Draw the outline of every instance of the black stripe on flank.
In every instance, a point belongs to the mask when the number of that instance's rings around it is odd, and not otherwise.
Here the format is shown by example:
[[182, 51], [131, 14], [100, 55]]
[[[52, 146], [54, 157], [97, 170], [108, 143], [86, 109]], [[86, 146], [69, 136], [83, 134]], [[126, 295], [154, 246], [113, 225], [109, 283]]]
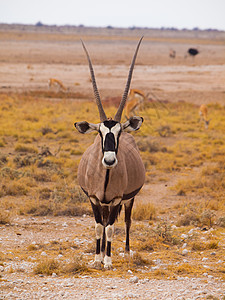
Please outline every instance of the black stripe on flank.
[[109, 171], [111, 170], [107, 169], [106, 172], [105, 181], [104, 188], [104, 192], [105, 192], [108, 185], [109, 179]]
[[89, 196], [87, 191], [85, 191], [81, 186], [81, 188], [86, 195], [87, 196]]
[[124, 194], [122, 200], [127, 200], [132, 198], [139, 192], [142, 187], [141, 185], [141, 187], [134, 191], [128, 194]]

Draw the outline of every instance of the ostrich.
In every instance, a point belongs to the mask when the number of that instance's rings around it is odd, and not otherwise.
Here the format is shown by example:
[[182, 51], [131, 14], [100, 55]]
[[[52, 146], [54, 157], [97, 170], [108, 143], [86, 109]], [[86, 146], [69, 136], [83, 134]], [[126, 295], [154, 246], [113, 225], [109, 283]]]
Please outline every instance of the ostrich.
[[190, 56], [194, 57], [200, 52], [195, 48], [189, 48], [187, 52]]

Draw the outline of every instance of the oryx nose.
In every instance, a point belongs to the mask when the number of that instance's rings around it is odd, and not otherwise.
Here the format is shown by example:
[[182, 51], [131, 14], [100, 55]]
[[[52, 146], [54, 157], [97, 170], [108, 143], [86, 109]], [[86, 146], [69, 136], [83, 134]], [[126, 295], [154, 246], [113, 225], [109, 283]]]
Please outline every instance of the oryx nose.
[[104, 159], [105, 164], [109, 166], [113, 165], [116, 161], [115, 159], [111, 160], [107, 161], [109, 160]]

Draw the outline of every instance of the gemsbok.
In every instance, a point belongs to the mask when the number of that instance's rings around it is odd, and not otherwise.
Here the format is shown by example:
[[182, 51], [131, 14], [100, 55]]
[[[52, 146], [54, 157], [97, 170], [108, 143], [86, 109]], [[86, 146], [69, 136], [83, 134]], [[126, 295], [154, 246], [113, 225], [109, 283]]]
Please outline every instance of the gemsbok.
[[203, 103], [200, 107], [199, 111], [200, 119], [201, 120], [205, 121], [204, 122], [205, 128], [208, 129], [208, 124], [209, 126], [210, 120], [208, 118], [208, 109], [206, 105], [204, 104]]
[[126, 239], [125, 251], [130, 252], [129, 239], [129, 234], [131, 223], [131, 213], [135, 195], [139, 192], [143, 185], [145, 180], [145, 169], [133, 136], [124, 131], [135, 131], [139, 129], [144, 119], [137, 116], [132, 117], [124, 123], [121, 123], [122, 114], [127, 98], [129, 90], [136, 58], [143, 36], [138, 44], [131, 64], [125, 89], [118, 109], [115, 115], [114, 119], [107, 118], [102, 105], [97, 86], [91, 60], [83, 41], [81, 41], [88, 61], [94, 93], [100, 116], [100, 123], [95, 124], [84, 121], [74, 123], [76, 129], [82, 134], [94, 131], [98, 132], [93, 144], [86, 150], [81, 159], [78, 169], [78, 180], [81, 187], [85, 194], [89, 197], [93, 211], [95, 220], [96, 246], [96, 251], [94, 265], [96, 268], [100, 268], [102, 263], [106, 269], [112, 268], [111, 251], [111, 245], [114, 229], [114, 224], [121, 210], [123, 203], [125, 207]]

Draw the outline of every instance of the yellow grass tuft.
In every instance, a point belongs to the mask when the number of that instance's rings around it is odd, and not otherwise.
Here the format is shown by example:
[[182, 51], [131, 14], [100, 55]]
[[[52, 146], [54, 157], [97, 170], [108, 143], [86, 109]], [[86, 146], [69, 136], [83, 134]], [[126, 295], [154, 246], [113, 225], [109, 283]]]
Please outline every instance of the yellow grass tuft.
[[46, 259], [39, 261], [35, 267], [34, 268], [34, 274], [52, 275], [54, 273], [59, 274], [60, 272], [60, 263], [56, 260], [52, 258], [46, 258]]
[[136, 204], [133, 210], [133, 214], [132, 215], [134, 220], [154, 220], [156, 217], [156, 209], [153, 203], [148, 203], [140, 202]]

